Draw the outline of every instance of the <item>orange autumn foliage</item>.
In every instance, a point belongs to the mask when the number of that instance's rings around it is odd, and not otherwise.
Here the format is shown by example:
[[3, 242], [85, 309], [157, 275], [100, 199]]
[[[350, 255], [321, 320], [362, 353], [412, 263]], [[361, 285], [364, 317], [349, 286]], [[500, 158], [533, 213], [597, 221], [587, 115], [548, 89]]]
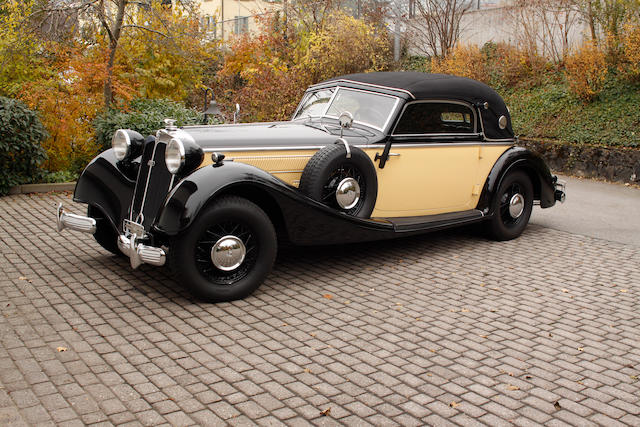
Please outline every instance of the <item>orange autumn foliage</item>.
[[[103, 107], [103, 87], [106, 74], [106, 59], [100, 49], [88, 49], [78, 45], [69, 46], [49, 41], [47, 48], [51, 54], [48, 65], [48, 77], [24, 84], [19, 97], [31, 108], [39, 111], [43, 122], [50, 136], [43, 144], [49, 158], [42, 167], [51, 171], [64, 170], [77, 170], [98, 152], [93, 136], [92, 121]], [[115, 79], [114, 90], [121, 99], [131, 99], [135, 89], [126, 81]]]

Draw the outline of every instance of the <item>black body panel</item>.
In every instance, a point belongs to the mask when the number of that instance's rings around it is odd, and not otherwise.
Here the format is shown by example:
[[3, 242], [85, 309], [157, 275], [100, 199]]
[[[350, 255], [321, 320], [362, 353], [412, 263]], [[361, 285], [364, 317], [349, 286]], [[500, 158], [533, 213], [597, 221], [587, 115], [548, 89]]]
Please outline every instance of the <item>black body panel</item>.
[[114, 229], [122, 232], [122, 219], [127, 217], [133, 196], [135, 181], [127, 177], [119, 167], [113, 152], [110, 148], [101, 154], [89, 163], [79, 178], [77, 182], [74, 194], [74, 201], [91, 205], [101, 210], [109, 220]]
[[[190, 126], [181, 128], [189, 134], [202, 149], [206, 150], [228, 148], [244, 148], [253, 149], [281, 147], [285, 149], [289, 147], [321, 147], [329, 144], [333, 144], [340, 135], [340, 130], [337, 120], [326, 118], [320, 119], [316, 118], [308, 121], [301, 120], [297, 121], [207, 126]], [[377, 142], [384, 136], [370, 128], [355, 125], [353, 129], [345, 130], [344, 135], [352, 145], [364, 144]]]

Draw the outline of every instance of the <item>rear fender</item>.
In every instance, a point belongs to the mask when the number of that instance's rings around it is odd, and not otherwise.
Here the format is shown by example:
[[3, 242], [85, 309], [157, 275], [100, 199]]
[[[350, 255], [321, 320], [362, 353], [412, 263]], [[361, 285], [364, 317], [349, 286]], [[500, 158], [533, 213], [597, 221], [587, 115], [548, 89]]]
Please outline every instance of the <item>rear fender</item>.
[[535, 199], [540, 201], [540, 207], [545, 208], [552, 207], [555, 203], [554, 193], [555, 189], [554, 178], [544, 160], [538, 155], [525, 148], [519, 147], [513, 147], [509, 149], [497, 160], [487, 178], [480, 197], [477, 208], [482, 211], [487, 215], [493, 215], [492, 202], [505, 176], [510, 172], [516, 170], [521, 170], [528, 174], [531, 179], [534, 190], [534, 195]]

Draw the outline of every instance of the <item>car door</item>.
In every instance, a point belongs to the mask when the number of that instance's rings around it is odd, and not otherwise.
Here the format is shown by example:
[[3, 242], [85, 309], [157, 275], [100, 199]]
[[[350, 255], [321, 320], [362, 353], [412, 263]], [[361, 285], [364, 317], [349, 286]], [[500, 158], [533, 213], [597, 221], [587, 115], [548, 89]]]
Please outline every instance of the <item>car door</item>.
[[389, 156], [383, 169], [377, 163], [378, 185], [378, 197], [372, 217], [401, 217], [430, 215], [474, 209], [482, 184], [477, 182], [480, 151], [481, 144], [475, 109], [466, 103], [434, 100], [436, 101], [415, 101], [406, 105], [392, 133]]

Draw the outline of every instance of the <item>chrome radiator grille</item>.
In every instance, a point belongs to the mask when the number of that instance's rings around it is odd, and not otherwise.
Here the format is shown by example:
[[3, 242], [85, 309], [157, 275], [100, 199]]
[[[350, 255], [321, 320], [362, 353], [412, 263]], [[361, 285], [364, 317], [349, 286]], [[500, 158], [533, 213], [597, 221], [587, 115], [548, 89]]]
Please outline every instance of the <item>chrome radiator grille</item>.
[[149, 230], [159, 212], [163, 204], [172, 182], [172, 176], [167, 169], [164, 159], [165, 155], [166, 143], [157, 140], [146, 143], [143, 148], [143, 152], [135, 189], [132, 202], [129, 213], [129, 219], [143, 225], [146, 230]]

